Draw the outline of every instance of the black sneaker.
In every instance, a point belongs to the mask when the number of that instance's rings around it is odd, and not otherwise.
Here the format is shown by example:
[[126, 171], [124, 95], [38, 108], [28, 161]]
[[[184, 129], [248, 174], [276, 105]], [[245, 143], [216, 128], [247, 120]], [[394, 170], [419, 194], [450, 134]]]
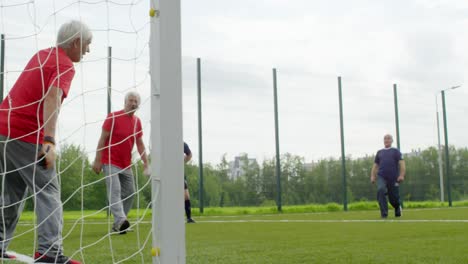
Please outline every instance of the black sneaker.
[[38, 252], [36, 252], [34, 256], [34, 263], [47, 263], [66, 264], [81, 264], [81, 262], [74, 260], [62, 255], [59, 255], [55, 257], [51, 257], [44, 255], [42, 255]]
[[113, 232], [118, 232], [120, 234], [126, 234], [128, 229], [129, 229], [130, 224], [128, 220], [124, 220], [119, 226], [114, 226], [112, 229]]
[[402, 215], [402, 208], [401, 206], [397, 206], [399, 207], [395, 208], [395, 217], [401, 217]]
[[16, 258], [16, 256], [11, 255], [5, 252], [5, 253], [1, 251], [0, 252], [0, 260], [4, 261], [5, 260], [15, 260]]
[[188, 218], [190, 219], [187, 219], [187, 223], [196, 223], [192, 218]]

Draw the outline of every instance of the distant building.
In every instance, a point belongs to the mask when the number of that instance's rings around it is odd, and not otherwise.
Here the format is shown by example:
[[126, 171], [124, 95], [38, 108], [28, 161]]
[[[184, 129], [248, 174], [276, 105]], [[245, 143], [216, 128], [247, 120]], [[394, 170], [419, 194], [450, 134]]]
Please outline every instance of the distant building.
[[317, 164], [317, 163], [313, 161], [309, 163], [304, 163], [303, 165], [303, 169], [306, 171], [312, 171]]
[[405, 153], [403, 154], [403, 158], [414, 157], [419, 157], [421, 154], [421, 149], [416, 149], [418, 150], [412, 149], [411, 152], [407, 153]]
[[[236, 156], [233, 161], [229, 162], [229, 175], [228, 175], [230, 179], [236, 179], [244, 175], [244, 167], [252, 165], [256, 163], [257, 163], [256, 159], [248, 158], [249, 157], [245, 154], [245, 157], [248, 159], [243, 158], [244, 156]], [[246, 161], [248, 161], [248, 164], [245, 164]]]

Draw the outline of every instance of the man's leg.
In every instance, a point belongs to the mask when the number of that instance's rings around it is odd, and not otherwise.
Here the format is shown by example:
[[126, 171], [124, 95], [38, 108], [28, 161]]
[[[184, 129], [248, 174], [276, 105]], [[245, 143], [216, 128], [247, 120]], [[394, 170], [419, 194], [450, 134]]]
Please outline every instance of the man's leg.
[[[184, 204], [185, 211], [187, 219], [188, 224], [189, 223], [191, 223], [195, 222], [191, 217], [191, 203], [190, 198], [186, 198]], [[188, 194], [188, 190], [185, 190], [185, 193]]]
[[381, 215], [382, 219], [388, 216], [388, 207], [386, 193], [387, 195], [387, 184], [386, 180], [382, 177], [381, 176], [377, 176], [377, 198], [380, 210]]
[[24, 200], [27, 196], [27, 189], [26, 185], [23, 181], [19, 175], [13, 175], [16, 173], [12, 173], [5, 176], [5, 187], [1, 192], [3, 191], [3, 195], [0, 194], [0, 248], [1, 252], [6, 252], [8, 246], [12, 240], [13, 235], [25, 204], [25, 200]]
[[119, 177], [121, 188], [121, 197], [123, 205], [123, 210], [125, 214], [125, 216], [127, 216], [131, 209], [133, 205], [133, 202], [135, 194], [135, 190], [134, 179], [133, 174], [131, 168], [130, 168], [120, 173], [119, 172]]
[[40, 166], [36, 166], [37, 151], [41, 147], [34, 144], [18, 141], [14, 141], [8, 144], [14, 144], [14, 147], [7, 149], [7, 156], [16, 158], [9, 158], [15, 168], [22, 168], [19, 173], [27, 188], [32, 192], [35, 205], [35, 211], [37, 218], [38, 248], [37, 251], [42, 254], [53, 257], [57, 255], [61, 255], [63, 250], [62, 245], [62, 236], [63, 218], [62, 205], [60, 197], [60, 189], [56, 173], [55, 168], [45, 169]]
[[190, 196], [188, 188], [187, 181], [184, 180], [184, 207], [187, 219], [187, 223], [195, 223], [195, 222], [191, 217], [191, 205]]
[[[2, 254], [1, 258], [3, 258], [8, 246], [10, 243], [17, 224], [24, 206], [24, 199], [27, 194], [27, 188], [19, 173], [10, 161], [11, 158], [15, 158], [14, 156], [6, 155], [6, 160], [4, 155], [5, 145], [2, 141], [6, 141], [6, 137], [0, 136], [0, 175], [3, 175], [0, 178], [0, 250]], [[9, 144], [15, 144], [12, 142], [8, 143]], [[6, 147], [11, 148], [11, 145]]]
[[103, 165], [103, 171], [106, 178], [106, 186], [109, 204], [111, 212], [114, 217], [114, 227], [119, 225], [126, 220], [126, 215], [125, 215], [121, 199], [121, 187], [120, 180], [118, 174], [120, 170], [119, 168], [109, 165]]
[[388, 188], [388, 195], [390, 204], [392, 205], [395, 210], [395, 215], [396, 217], [400, 217], [401, 215], [401, 206], [399, 190], [399, 183], [397, 182], [393, 183], [395, 184], [390, 184]]
[[[62, 239], [63, 219], [63, 212], [60, 193], [60, 188], [55, 170], [55, 168], [47, 170], [38, 167], [34, 181], [35, 187], [29, 186], [31, 190], [36, 192], [34, 195], [34, 201], [36, 205], [35, 210], [37, 218], [38, 230], [38, 252], [42, 255], [53, 257], [57, 255], [62, 255], [63, 251]], [[33, 184], [31, 180], [31, 185]]]

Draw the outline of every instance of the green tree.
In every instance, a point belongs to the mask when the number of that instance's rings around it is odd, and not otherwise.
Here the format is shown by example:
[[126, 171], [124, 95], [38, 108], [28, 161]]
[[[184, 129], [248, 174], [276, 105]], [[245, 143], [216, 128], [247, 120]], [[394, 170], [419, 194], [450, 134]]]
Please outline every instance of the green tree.
[[243, 173], [244, 174], [240, 177], [243, 181], [245, 196], [241, 204], [248, 206], [252, 206], [259, 205], [262, 201], [260, 198], [260, 191], [261, 189], [259, 185], [260, 167], [258, 163], [254, 160], [249, 160], [248, 156], [245, 154], [240, 157]]
[[229, 183], [229, 175], [228, 177], [229, 171], [229, 164], [227, 160], [226, 159], [226, 154], [223, 154], [221, 161], [216, 167], [217, 178], [219, 179], [220, 187], [220, 197], [219, 206], [224, 208], [225, 204], [229, 204], [229, 197], [226, 192], [226, 187]]
[[328, 165], [329, 165], [327, 160], [318, 161], [311, 171], [305, 172], [304, 186], [307, 193], [307, 197], [306, 202], [309, 203], [324, 203], [328, 201], [328, 192], [327, 188], [328, 174]]
[[305, 202], [306, 192], [304, 184], [305, 173], [304, 168], [304, 163], [303, 158], [289, 153], [287, 153], [282, 156], [281, 162], [282, 172], [281, 171], [282, 179], [283, 195], [284, 199], [283, 200], [285, 204], [301, 204]]
[[453, 165], [452, 168], [451, 186], [453, 194], [452, 197], [453, 200], [461, 200], [468, 199], [468, 150], [467, 148], [461, 148], [456, 150], [452, 147], [454, 154], [451, 158], [451, 161]]
[[355, 201], [361, 201], [374, 200], [376, 195], [376, 186], [370, 183], [370, 176], [372, 167], [374, 163], [374, 156], [366, 156], [364, 157], [349, 161], [350, 165], [349, 176], [347, 183], [354, 197], [355, 200], [349, 199], [350, 202]]
[[265, 159], [262, 164], [262, 170], [259, 179], [259, 191], [263, 201], [269, 201], [269, 203], [277, 200], [277, 193], [275, 167], [275, 159]]

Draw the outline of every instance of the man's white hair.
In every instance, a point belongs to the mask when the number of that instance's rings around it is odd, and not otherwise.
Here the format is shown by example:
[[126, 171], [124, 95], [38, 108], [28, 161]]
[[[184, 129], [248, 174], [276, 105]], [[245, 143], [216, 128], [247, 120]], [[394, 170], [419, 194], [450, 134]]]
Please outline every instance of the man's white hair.
[[58, 32], [57, 39], [57, 46], [63, 48], [69, 48], [74, 40], [79, 39], [83, 42], [87, 42], [92, 40], [92, 34], [88, 26], [82, 22], [77, 20], [72, 20], [63, 24], [60, 28]]
[[130, 96], [131, 97], [136, 97], [138, 102], [138, 106], [141, 102], [141, 99], [139, 93], [138, 93], [134, 91], [131, 91], [126, 94], [124, 103], [126, 103]]

